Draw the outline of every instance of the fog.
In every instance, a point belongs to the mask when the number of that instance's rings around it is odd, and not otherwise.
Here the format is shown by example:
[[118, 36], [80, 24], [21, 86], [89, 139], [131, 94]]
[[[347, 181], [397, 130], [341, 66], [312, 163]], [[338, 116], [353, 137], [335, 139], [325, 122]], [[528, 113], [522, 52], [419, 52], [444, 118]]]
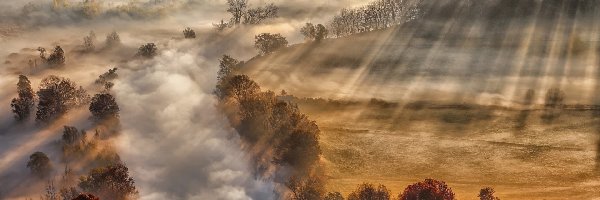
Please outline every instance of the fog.
[[[110, 140], [115, 147], [123, 162], [128, 166], [143, 199], [276, 199], [274, 191], [277, 186], [269, 180], [255, 176], [249, 158], [235, 132], [215, 107], [216, 100], [213, 94], [218, 66], [218, 59], [225, 53], [241, 59], [249, 59], [258, 53], [253, 48], [254, 35], [264, 32], [277, 32], [287, 36], [292, 43], [303, 41], [297, 29], [307, 21], [323, 23], [342, 7], [356, 6], [366, 3], [355, 0], [317, 3], [303, 0], [289, 1], [250, 1], [250, 6], [258, 6], [273, 2], [280, 7], [280, 17], [264, 25], [232, 29], [224, 33], [215, 33], [212, 24], [229, 17], [225, 10], [225, 2], [215, 0], [165, 1], [158, 5], [140, 2], [140, 8], [163, 9], [147, 15], [136, 13], [121, 13], [115, 10], [123, 1], [103, 2], [102, 12], [93, 18], [86, 18], [76, 8], [77, 2], [72, 1], [70, 7], [54, 11], [50, 1], [34, 1], [35, 9], [27, 15], [23, 15], [23, 7], [29, 2], [11, 0], [0, 2], [0, 55], [4, 58], [0, 64], [0, 174], [0, 199], [37, 198], [43, 193], [47, 180], [41, 180], [31, 176], [26, 166], [30, 154], [36, 151], [42, 151], [49, 155], [54, 167], [53, 178], [57, 185], [65, 165], [60, 160], [60, 149], [58, 142], [61, 137], [64, 125], [74, 126], [80, 129], [93, 129], [86, 106], [73, 110], [63, 118], [47, 126], [37, 125], [32, 119], [22, 124], [15, 123], [9, 103], [16, 95], [16, 85], [18, 74], [28, 75], [35, 92], [42, 78], [51, 74], [68, 78], [87, 89], [90, 96], [100, 91], [93, 83], [98, 76], [113, 67], [119, 67], [119, 76], [112, 91], [120, 107], [121, 130], [119, 136]], [[37, 59], [37, 46], [49, 49], [55, 45], [61, 45], [66, 53], [67, 61], [64, 67], [55, 69], [33, 68], [28, 67], [28, 61]], [[153, 41], [159, 49], [159, 55], [150, 61], [134, 58], [138, 46]], [[83, 37], [93, 30], [97, 34], [96, 52], [89, 54], [78, 53]], [[105, 35], [114, 30], [120, 34], [123, 46], [112, 50], [103, 50]], [[184, 27], [192, 27], [200, 37], [196, 40], [184, 40], [181, 32]]]

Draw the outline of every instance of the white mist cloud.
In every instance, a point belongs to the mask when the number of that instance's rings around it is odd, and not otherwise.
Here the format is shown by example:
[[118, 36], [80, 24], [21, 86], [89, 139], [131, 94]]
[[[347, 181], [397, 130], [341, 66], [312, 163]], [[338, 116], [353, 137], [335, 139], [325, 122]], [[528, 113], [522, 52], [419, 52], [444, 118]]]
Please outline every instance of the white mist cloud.
[[133, 62], [119, 71], [121, 77], [115, 88], [116, 96], [121, 108], [121, 118], [123, 126], [122, 136], [117, 140], [121, 156], [130, 168], [140, 190], [142, 199], [225, 199], [239, 200], [248, 199], [273, 199], [273, 184], [256, 179], [251, 172], [246, 154], [241, 148], [236, 135], [214, 105], [218, 102], [212, 93], [216, 80], [217, 64], [205, 62], [198, 52], [187, 52], [181, 48], [164, 50], [157, 58], [147, 61]]

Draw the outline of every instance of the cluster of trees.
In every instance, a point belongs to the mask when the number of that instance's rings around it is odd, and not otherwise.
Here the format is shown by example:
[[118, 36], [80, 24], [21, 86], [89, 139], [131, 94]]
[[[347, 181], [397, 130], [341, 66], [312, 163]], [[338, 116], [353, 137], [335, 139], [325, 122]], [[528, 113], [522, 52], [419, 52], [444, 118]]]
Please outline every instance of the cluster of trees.
[[79, 87], [69, 79], [51, 75], [42, 80], [37, 95], [39, 100], [37, 108], [36, 117], [36, 121], [47, 123], [61, 116], [72, 108], [89, 103], [90, 98], [86, 91], [81, 87]]
[[46, 54], [46, 49], [42, 47], [38, 47], [38, 51], [40, 52], [40, 57], [47, 65], [52, 67], [57, 66], [62, 66], [64, 65], [66, 60], [64, 51], [60, 46], [56, 46], [51, 54], [47, 57]]
[[365, 6], [354, 9], [344, 9], [337, 15], [333, 18], [330, 24], [330, 30], [333, 35], [337, 37], [341, 37], [363, 32], [371, 31], [380, 29], [384, 29], [411, 20], [416, 19], [421, 13], [418, 4], [414, 3], [414, 1], [400, 0], [377, 0]]
[[[402, 193], [395, 198], [391, 197], [391, 191], [385, 186], [381, 184], [377, 186], [367, 183], [360, 184], [353, 192], [348, 195], [347, 200], [389, 200], [393, 199], [404, 200], [456, 200], [455, 195], [450, 187], [445, 182], [432, 179], [426, 179], [423, 181], [407, 186]], [[482, 200], [499, 200], [499, 198], [494, 196], [494, 188], [486, 187], [481, 189], [478, 197]], [[344, 200], [343, 195], [338, 192], [331, 192], [320, 198], [302, 198], [305, 199], [313, 199], [336, 200]]]
[[110, 69], [108, 71], [98, 77], [98, 79], [94, 83], [103, 87], [105, 91], [110, 91], [114, 85], [114, 84], [112, 81], [117, 78], [118, 78], [118, 74], [116, 73], [118, 69], [118, 68], [114, 67], [116, 68]]
[[301, 34], [305, 37], [305, 40], [310, 41], [320, 41], [328, 37], [328, 30], [326, 29], [324, 25], [320, 24], [314, 25], [311, 23], [306, 23], [300, 30]]
[[218, 24], [214, 24], [215, 28], [219, 31], [241, 24], [254, 25], [259, 24], [268, 19], [275, 18], [278, 16], [278, 12], [279, 8], [273, 4], [268, 4], [262, 7], [249, 8], [248, 0], [227, 0], [227, 4], [228, 8], [227, 11], [232, 15], [228, 23], [223, 20]]
[[263, 34], [256, 35], [255, 38], [255, 46], [260, 52], [260, 53], [264, 55], [269, 54], [287, 46], [288, 42], [285, 37], [284, 37], [280, 34], [261, 33]]
[[321, 153], [319, 138], [320, 130], [314, 121], [309, 120], [307, 116], [300, 112], [297, 106], [289, 102], [281, 101], [275, 93], [270, 91], [262, 92], [258, 84], [245, 75], [236, 75], [235, 70], [242, 63], [228, 56], [224, 56], [221, 60], [216, 93], [220, 101], [220, 106], [225, 112], [228, 118], [243, 140], [250, 145], [252, 149], [261, 149], [255, 152], [255, 157], [258, 173], [266, 172], [270, 169], [280, 169], [284, 167], [292, 170], [291, 177], [286, 184], [290, 190], [300, 194], [304, 191], [312, 193], [316, 191], [318, 196], [322, 196], [323, 184], [319, 179], [317, 163]]

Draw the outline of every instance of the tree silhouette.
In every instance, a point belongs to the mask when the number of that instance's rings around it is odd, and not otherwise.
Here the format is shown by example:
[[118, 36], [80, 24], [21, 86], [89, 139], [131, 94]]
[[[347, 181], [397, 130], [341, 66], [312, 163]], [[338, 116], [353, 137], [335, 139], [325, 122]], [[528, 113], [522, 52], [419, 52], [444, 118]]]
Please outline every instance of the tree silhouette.
[[189, 27], [187, 27], [183, 32], [185, 38], [187, 39], [191, 39], [196, 38], [196, 34], [194, 30], [193, 30]]
[[137, 55], [142, 56], [146, 58], [152, 58], [157, 55], [157, 50], [158, 50], [155, 44], [153, 43], [148, 43], [139, 47]]
[[78, 196], [72, 199], [73, 200], [99, 200], [101, 199], [91, 194], [87, 193], [85, 194], [81, 194]]
[[76, 84], [68, 79], [63, 78], [51, 75], [42, 80], [39, 91], [36, 93], [39, 98], [38, 107], [36, 114], [36, 120], [39, 122], [48, 122], [64, 114], [73, 107], [82, 105], [88, 103], [90, 98], [86, 91], [80, 86], [78, 90]]
[[59, 46], [56, 46], [55, 48], [46, 61], [50, 66], [60, 66], [65, 64], [65, 57], [63, 49]]
[[362, 183], [364, 184], [360, 184], [348, 197], [348, 200], [390, 200], [390, 191], [383, 185], [379, 185], [376, 189], [374, 185], [367, 183]]
[[337, 192], [329, 192], [328, 194], [324, 196], [323, 200], [344, 200], [344, 198], [341, 193]]
[[47, 177], [51, 172], [52, 170], [52, 166], [50, 160], [46, 154], [42, 152], [36, 152], [31, 155], [29, 160], [26, 166], [30, 169], [31, 173], [41, 178]]
[[27, 77], [23, 75], [19, 75], [19, 81], [17, 85], [18, 98], [14, 98], [11, 103], [12, 110], [15, 115], [15, 119], [18, 121], [22, 121], [27, 119], [30, 115], [34, 105], [34, 95], [33, 90], [31, 86], [31, 83]]
[[269, 54], [279, 49], [287, 46], [288, 42], [285, 37], [281, 36], [281, 34], [280, 34], [263, 33], [256, 36], [255, 37], [255, 47], [259, 50], [261, 54]]
[[98, 120], [102, 120], [110, 118], [118, 118], [120, 109], [114, 97], [111, 95], [107, 93], [100, 93], [102, 94], [97, 94], [93, 97], [89, 107], [89, 109], [92, 114], [94, 119]]
[[117, 46], [121, 44], [121, 40], [119, 34], [115, 31], [114, 31], [110, 33], [106, 36], [106, 38], [105, 42], [107, 47], [112, 47]]
[[412, 185], [409, 185], [399, 197], [400, 200], [454, 200], [455, 196], [451, 188], [447, 186], [445, 182], [432, 179], [425, 179], [425, 181], [416, 183]]
[[88, 175], [80, 178], [80, 182], [78, 185], [83, 191], [96, 194], [102, 199], [124, 200], [138, 195], [139, 193], [134, 184], [135, 183], [133, 178], [129, 176], [128, 168], [123, 163], [116, 163], [118, 164], [113, 164], [106, 167], [97, 168], [90, 171]]
[[479, 200], [500, 200], [499, 198], [494, 196], [495, 190], [493, 188], [489, 187], [486, 187], [481, 189], [479, 195], [477, 196], [481, 199]]

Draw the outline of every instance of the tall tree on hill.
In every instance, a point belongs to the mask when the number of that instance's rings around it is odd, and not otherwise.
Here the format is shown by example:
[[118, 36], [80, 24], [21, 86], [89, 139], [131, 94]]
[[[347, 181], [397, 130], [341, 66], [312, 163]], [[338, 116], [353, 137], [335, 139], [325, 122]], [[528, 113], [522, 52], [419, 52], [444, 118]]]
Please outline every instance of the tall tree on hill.
[[17, 85], [18, 98], [14, 98], [11, 103], [12, 110], [15, 115], [16, 121], [22, 121], [27, 119], [30, 115], [34, 105], [34, 95], [33, 90], [31, 86], [31, 83], [27, 77], [23, 75], [19, 75], [19, 81]]

